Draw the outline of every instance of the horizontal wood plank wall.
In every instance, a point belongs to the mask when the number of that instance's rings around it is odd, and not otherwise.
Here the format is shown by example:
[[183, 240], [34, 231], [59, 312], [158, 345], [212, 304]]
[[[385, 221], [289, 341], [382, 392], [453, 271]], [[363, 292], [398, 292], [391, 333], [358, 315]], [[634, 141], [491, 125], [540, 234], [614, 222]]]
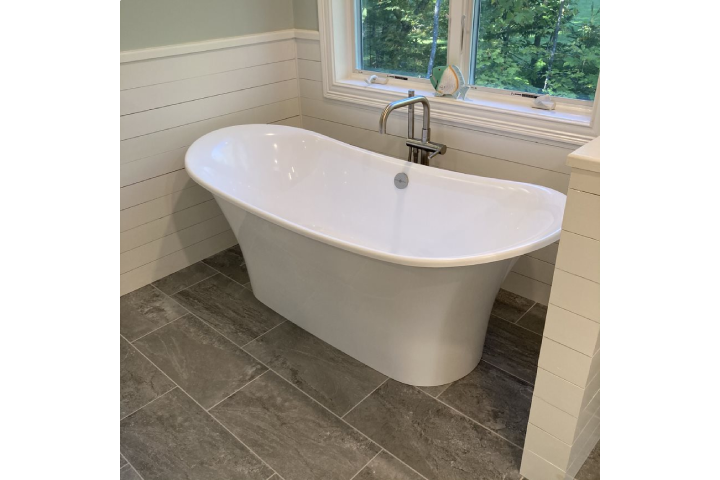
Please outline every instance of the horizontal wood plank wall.
[[[448, 145], [448, 152], [431, 160], [433, 166], [470, 174], [538, 184], [567, 194], [571, 170], [566, 164], [567, 156], [573, 149], [523, 140], [481, 131], [457, 127], [433, 121], [432, 128], [432, 140]], [[322, 92], [320, 54], [319, 42], [315, 40], [296, 39], [300, 99], [303, 127], [357, 146], [398, 158], [406, 158], [407, 148], [404, 143], [407, 132], [407, 114], [392, 114], [388, 122], [387, 135], [380, 135], [377, 131], [379, 111], [332, 101], [324, 98]], [[546, 305], [548, 305], [558, 247], [557, 242], [549, 246], [521, 257], [503, 285], [503, 288]], [[420, 114], [415, 124], [420, 125]]]
[[121, 156], [120, 175], [121, 295], [139, 288], [235, 244], [236, 240], [212, 195], [190, 179], [184, 168], [184, 156], [190, 144], [199, 137], [216, 129], [238, 124], [269, 123], [301, 127], [295, 40], [291, 39], [125, 63], [121, 63]]

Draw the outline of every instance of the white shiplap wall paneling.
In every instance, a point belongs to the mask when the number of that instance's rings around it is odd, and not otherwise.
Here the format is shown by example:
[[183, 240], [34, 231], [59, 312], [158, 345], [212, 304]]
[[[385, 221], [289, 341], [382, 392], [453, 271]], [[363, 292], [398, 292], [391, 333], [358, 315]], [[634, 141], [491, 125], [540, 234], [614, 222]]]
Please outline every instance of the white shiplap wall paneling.
[[185, 55], [181, 55], [161, 58], [121, 64], [120, 70], [121, 78], [121, 90], [177, 81], [227, 71], [295, 59], [295, 40], [280, 41]]
[[121, 139], [123, 140], [223, 115], [283, 100], [292, 99], [298, 97], [298, 86], [297, 81], [293, 79], [206, 98], [138, 113], [121, 117]]
[[153, 241], [161, 238], [209, 219], [221, 215], [221, 211], [215, 200], [211, 199], [204, 202], [166, 216], [157, 219], [128, 230], [121, 232], [121, 253], [134, 249]]
[[576, 190], [570, 189], [568, 193], [568, 198], [563, 221], [563, 229], [596, 240], [600, 241], [600, 196]]
[[[432, 139], [454, 149], [493, 158], [559, 173], [565, 177], [563, 194], [567, 191], [570, 169], [564, 164], [569, 150], [560, 148], [447, 125], [432, 121]], [[301, 97], [301, 108], [304, 115], [374, 131], [377, 130], [379, 115], [377, 110], [358, 107], [349, 108], [345, 105], [322, 98], [321, 83], [300, 79], [301, 96], [305, 91], [314, 98]], [[400, 111], [390, 115], [388, 123], [388, 134], [406, 138], [407, 130], [407, 115]], [[421, 123], [421, 109], [417, 109], [416, 129]]]
[[163, 196], [153, 200], [125, 209], [120, 212], [120, 232], [126, 231], [152, 221], [212, 199], [212, 195], [206, 190], [198, 185], [172, 194]]
[[298, 59], [298, 78], [316, 81], [321, 81], [322, 79], [321, 70], [319, 61], [314, 61], [308, 60]]
[[275, 122], [273, 122], [274, 124], [294, 127], [297, 128], [303, 128], [303, 126], [302, 121], [300, 116], [295, 116], [297, 117], [293, 117]]
[[323, 100], [322, 86], [321, 82], [299, 78], [300, 90], [300, 96], [306, 98], [317, 100]]
[[518, 260], [513, 270], [518, 273], [545, 283], [551, 286], [555, 267], [553, 264], [548, 262], [531, 257], [527, 255], [523, 255]]
[[121, 209], [125, 209], [196, 185], [190, 178], [186, 171], [183, 169], [126, 186], [120, 190], [120, 197]]
[[150, 263], [121, 275], [121, 296], [150, 283], [173, 273], [236, 244], [237, 240], [230, 229], [222, 233], [192, 245], [187, 246], [183, 249], [158, 259], [154, 262]]
[[523, 275], [511, 270], [501, 287], [502, 288], [530, 299], [543, 305], [548, 305], [550, 297], [551, 285], [541, 282], [536, 279]]
[[120, 173], [121, 187], [132, 185], [156, 177], [179, 170], [184, 168], [184, 157], [189, 147], [185, 146], [178, 149], [173, 150], [127, 163], [121, 165]]
[[298, 99], [294, 98], [287, 100], [281, 101], [220, 116], [130, 139], [121, 142], [121, 163], [126, 163], [146, 157], [159, 154], [170, 150], [190, 145], [196, 139], [205, 134], [217, 129], [239, 124], [258, 123], [268, 123], [300, 115]]
[[318, 41], [298, 39], [296, 40], [297, 48], [297, 59], [315, 61], [319, 62], [321, 59], [320, 47]]
[[157, 240], [150, 242], [121, 254], [121, 274], [153, 262], [158, 259], [182, 249], [186, 246], [192, 245], [230, 229], [228, 222], [222, 214], [212, 218], [165, 236]]
[[199, 137], [216, 129], [239, 124], [266, 123], [300, 126], [299, 90], [294, 40], [278, 41], [121, 64], [121, 201], [120, 224], [121, 248], [121, 295], [132, 291], [233, 245], [236, 240], [212, 195], [191, 180], [184, 169], [184, 156], [190, 144]]
[[295, 64], [294, 60], [287, 60], [280, 62], [267, 64], [172, 82], [121, 91], [121, 115], [125, 115], [218, 95], [279, 82], [296, 78]]
[[558, 253], [559, 242], [556, 242], [543, 248], [535, 251], [528, 254], [528, 256], [553, 264], [554, 264]]

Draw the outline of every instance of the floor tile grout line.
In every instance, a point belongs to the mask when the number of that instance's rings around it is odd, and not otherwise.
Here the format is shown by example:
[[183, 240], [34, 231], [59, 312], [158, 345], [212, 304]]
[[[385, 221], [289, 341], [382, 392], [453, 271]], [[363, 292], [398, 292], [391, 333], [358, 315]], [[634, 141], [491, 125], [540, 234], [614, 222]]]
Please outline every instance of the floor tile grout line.
[[253, 339], [241, 346], [244, 350], [245, 347], [258, 340], [262, 337], [266, 335], [275, 329], [286, 323], [288, 320], [284, 319], [283, 321], [276, 325], [271, 328], [257, 337]]
[[[317, 400], [301, 389], [296, 385], [285, 378], [269, 366], [246, 350], [240, 347], [243, 351], [280, 378], [302, 394], [306, 396], [312, 401], [343, 423], [375, 445], [384, 450], [405, 466], [409, 468], [423, 479], [428, 480], [425, 476], [403, 461], [389, 450], [378, 443], [349, 423]], [[230, 342], [239, 347], [239, 345], [227, 337], [221, 332], [200, 317], [196, 317]], [[221, 422], [211, 415], [211, 416], [227, 430], [229, 431]], [[237, 436], [233, 435], [239, 441], [249, 449]], [[187, 394], [182, 388], [178, 386], [180, 390]], [[259, 455], [255, 454], [259, 458], [265, 463]], [[389, 377], [385, 381], [386, 383], [389, 379]], [[278, 472], [278, 476], [282, 477]], [[194, 398], [190, 397], [196, 402]]]
[[365, 396], [356, 404], [352, 407], [347, 412], [343, 414], [340, 418], [343, 419], [349, 414], [358, 406], [362, 403], [369, 397], [385, 384], [389, 379], [389, 377], [386, 377], [382, 382], [369, 393]]
[[167, 323], [141, 336], [130, 342], [129, 343], [133, 344], [138, 341], [153, 333], [154, 333], [163, 328], [178, 321], [179, 320], [188, 316], [188, 315], [192, 315], [194, 316], [191, 312], [187, 311], [186, 313]]
[[423, 391], [416, 387], [415, 388], [419, 391], [436, 401], [442, 404], [474, 423], [480, 426], [485, 429], [492, 434], [498, 437], [519, 449], [523, 452], [523, 447], [518, 446], [518, 445], [504, 437], [498, 433], [492, 430], [481, 423], [471, 418], [471, 417], [452, 406], [439, 399], [434, 397], [426, 392]]
[[455, 381], [448, 383], [446, 387], [440, 392], [436, 395], [433, 397], [437, 399], [438, 398], [448, 390], [455, 382]]
[[349, 480], [354, 480], [371, 462], [381, 454], [384, 450], [382, 447], [379, 452], [375, 454], [372, 458], [357, 471]]
[[[121, 418], [120, 421], [121, 422], [127, 418], [133, 415], [147, 406], [153, 403], [157, 400], [168, 394], [176, 388], [178, 388], [177, 384], [175, 384], [172, 388], [157, 397], [130, 413]], [[163, 374], [167, 376], [165, 373], [161, 371]], [[173, 383], [175, 383], [174, 380]]]
[[[524, 384], [525, 384], [534, 388], [535, 384], [534, 383], [524, 379], [506, 370], [483, 358], [481, 358], [481, 362], [484, 362], [501, 371], [519, 381]], [[535, 364], [536, 372], [539, 367]]]
[[210, 407], [207, 408], [208, 411], [211, 410], [226, 400], [245, 388], [245, 387], [249, 385], [264, 375], [269, 371], [267, 369], [260, 374], [249, 381], [247, 382], [239, 388], [220, 400]]
[[[372, 439], [354, 426], [338, 415], [307, 393], [265, 364], [248, 352], [246, 352], [270, 370], [281, 379], [289, 384], [312, 401], [327, 411], [343, 423], [381, 449], [386, 451], [404, 465], [420, 475], [423, 480], [428, 480], [426, 477], [400, 459], [382, 445]], [[389, 381], [389, 378], [384, 381]]]
[[144, 478], [130, 462], [129, 462], [125, 465], [130, 467], [140, 479], [140, 480], [144, 480]]
[[537, 304], [537, 302], [533, 302], [533, 303], [526, 311], [522, 313], [518, 319], [514, 322], [511, 322], [517, 325], [520, 320]]
[[[183, 388], [176, 384], [176, 388], [182, 392], [204, 411], [219, 425], [233, 437], [242, 444], [242, 445], [265, 465], [272, 470], [273, 474], [278, 472], [273, 468], [263, 459], [232, 432], [211, 413], [206, 409], [186, 391]], [[157, 369], [167, 376], [161, 369], [138, 349], [135, 347], [140, 354]]]
[[[272, 330], [287, 322], [287, 319], [272, 327], [243, 345], [241, 345], [231, 340], [218, 330], [212, 325], [201, 317], [184, 307], [183, 308], [190, 314], [199, 319], [213, 330], [236, 346], [244, 350], [244, 346], [248, 345], [268, 333]], [[193, 286], [218, 275], [224, 276], [246, 290], [250, 291], [250, 290], [226, 275], [205, 263], [202, 260], [196, 263], [202, 263], [216, 272], [216, 273], [205, 278], [173, 294], [174, 295], [188, 289]], [[170, 295], [155, 287], [160, 292], [180, 305], [183, 306]]]
[[[206, 277], [171, 294], [168, 294], [160, 289], [153, 284], [156, 282], [150, 284], [159, 291], [179, 304], [176, 299], [173, 298], [173, 296], [198, 284], [215, 276], [220, 273], [215, 270], [215, 273]], [[170, 275], [167, 276], [162, 278], [168, 278]], [[156, 281], [163, 280], [159, 279]], [[200, 263], [199, 261], [195, 263]], [[193, 264], [189, 266], [196, 265]], [[187, 268], [189, 267], [184, 267]]]
[[[194, 286], [202, 282], [218, 275], [222, 275], [223, 277], [227, 278], [246, 290], [250, 290], [244, 285], [238, 282], [224, 273], [205, 262], [209, 257], [206, 258], [192, 264], [184, 268], [188, 268], [199, 263], [201, 263], [215, 272], [215, 273], [181, 289], [171, 294], [167, 294], [154, 285], [154, 283], [170, 276], [171, 274], [161, 278], [150, 284], [151, 285], [178, 303], [173, 297], [173, 296]], [[223, 250], [217, 253], [223, 253], [233, 247], [229, 247], [228, 249]], [[247, 263], [243, 260], [241, 266]]]
[[[224, 277], [230, 280], [244, 289], [251, 291], [247, 287], [221, 271], [220, 271], [209, 265], [202, 260], [201, 261], [201, 262], [214, 270]], [[242, 266], [247, 264], [244, 261], [241, 265]]]
[[[522, 326], [505, 319], [501, 317], [499, 317], [493, 313], [491, 317], [491, 318], [494, 317], [502, 321], [511, 325], [515, 325], [515, 326], [540, 337], [544, 337], [544, 336], [540, 334]], [[531, 313], [529, 311], [524, 315], [522, 316], [518, 322], [524, 318], [527, 313]], [[539, 303], [536, 305], [540, 305]]]
[[426, 477], [418, 471], [406, 463], [394, 454], [389, 450], [381, 445], [377, 445], [381, 447], [381, 452], [384, 451], [394, 458], [396, 460], [409, 469], [413, 472], [417, 474], [420, 478], [424, 480], [428, 480], [428, 478]]

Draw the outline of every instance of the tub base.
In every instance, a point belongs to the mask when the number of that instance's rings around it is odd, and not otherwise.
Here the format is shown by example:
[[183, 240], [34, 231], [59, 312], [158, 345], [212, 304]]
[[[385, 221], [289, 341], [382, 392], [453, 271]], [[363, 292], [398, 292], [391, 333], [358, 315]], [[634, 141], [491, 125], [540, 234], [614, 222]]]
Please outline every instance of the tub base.
[[391, 378], [407, 384], [422, 386], [436, 386], [454, 381], [470, 373], [480, 360], [492, 306], [501, 284], [515, 262], [515, 258], [471, 266], [440, 268], [410, 267], [381, 261], [346, 251], [303, 236], [264, 220], [218, 198], [218, 202], [237, 237], [244, 255], [255, 296], [267, 306], [315, 336]]

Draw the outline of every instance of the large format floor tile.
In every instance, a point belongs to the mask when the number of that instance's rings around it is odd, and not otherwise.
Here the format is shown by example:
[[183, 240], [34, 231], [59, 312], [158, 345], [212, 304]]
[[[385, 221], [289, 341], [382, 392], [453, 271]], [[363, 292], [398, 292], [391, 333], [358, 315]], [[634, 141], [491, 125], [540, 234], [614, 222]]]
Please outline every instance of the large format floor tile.
[[198, 262], [153, 283], [153, 285], [168, 295], [172, 295], [192, 285], [212, 276], [218, 272], [201, 262]]
[[244, 288], [232, 280], [222, 275], [215, 275], [178, 293], [172, 297], [196, 315], [207, 322], [232, 341], [241, 346], [256, 338], [278, 324], [284, 321], [284, 318], [270, 309], [255, 298], [252, 292]]
[[202, 261], [206, 264], [241, 284], [247, 284], [250, 280], [241, 249], [238, 244], [232, 247], [208, 258]]
[[548, 307], [540, 304], [535, 304], [526, 314], [521, 317], [517, 324], [540, 335], [543, 335], [545, 323]]
[[121, 297], [120, 302], [121, 315], [120, 320], [120, 333], [131, 342], [144, 335], [186, 314], [186, 310], [175, 301], [169, 298], [150, 284]]
[[495, 366], [533, 385], [537, 372], [537, 367], [542, 337], [523, 328], [495, 317], [491, 316], [483, 350], [482, 359]]
[[211, 410], [214, 416], [263, 459], [286, 480], [339, 480], [350, 479], [379, 451], [378, 447], [274, 373], [268, 372]]
[[492, 314], [504, 320], [514, 323], [530, 309], [535, 302], [526, 298], [502, 289], [500, 289], [494, 303], [492, 310]]
[[395, 458], [384, 450], [374, 458], [357, 476], [354, 480], [422, 480], [422, 477]]
[[600, 444], [599, 442], [592, 451], [579, 471], [576, 476], [576, 480], [600, 480]]
[[135, 470], [130, 465], [126, 465], [120, 469], [120, 480], [142, 480]]
[[445, 384], [436, 386], [421, 386], [417, 388], [419, 388], [427, 393], [432, 396], [437, 398], [441, 394], [450, 387], [452, 383]]
[[524, 441], [532, 399], [533, 388], [527, 384], [481, 360], [479, 365], [468, 375], [452, 384], [439, 398], [439, 399], [507, 439], [520, 447], [524, 446]]
[[190, 314], [136, 341], [135, 346], [184, 390], [204, 407], [208, 409], [234, 392], [267, 369], [238, 347], [193, 315]]
[[[235, 246], [121, 298], [121, 334], [133, 344], [121, 339], [121, 480], [189, 479], [318, 480], [472, 480], [518, 479], [523, 444], [547, 308], [532, 301], [501, 290], [494, 305], [481, 363], [469, 375], [451, 384], [416, 388], [391, 380], [294, 325], [262, 304], [252, 294], [241, 250]], [[578, 474], [578, 480], [599, 480], [599, 445]]]
[[247, 346], [245, 350], [341, 417], [384, 381], [387, 377], [319, 339], [290, 322], [286, 322]]
[[[146, 359], [128, 342], [121, 338], [120, 343], [120, 419], [137, 410], [175, 387], [174, 383], [169, 379]], [[123, 462], [121, 458], [121, 466]]]
[[122, 453], [145, 480], [266, 480], [273, 472], [199, 406], [178, 388], [120, 422]]
[[413, 387], [389, 380], [345, 417], [348, 422], [430, 480], [481, 479], [520, 479], [519, 470], [522, 450]]

